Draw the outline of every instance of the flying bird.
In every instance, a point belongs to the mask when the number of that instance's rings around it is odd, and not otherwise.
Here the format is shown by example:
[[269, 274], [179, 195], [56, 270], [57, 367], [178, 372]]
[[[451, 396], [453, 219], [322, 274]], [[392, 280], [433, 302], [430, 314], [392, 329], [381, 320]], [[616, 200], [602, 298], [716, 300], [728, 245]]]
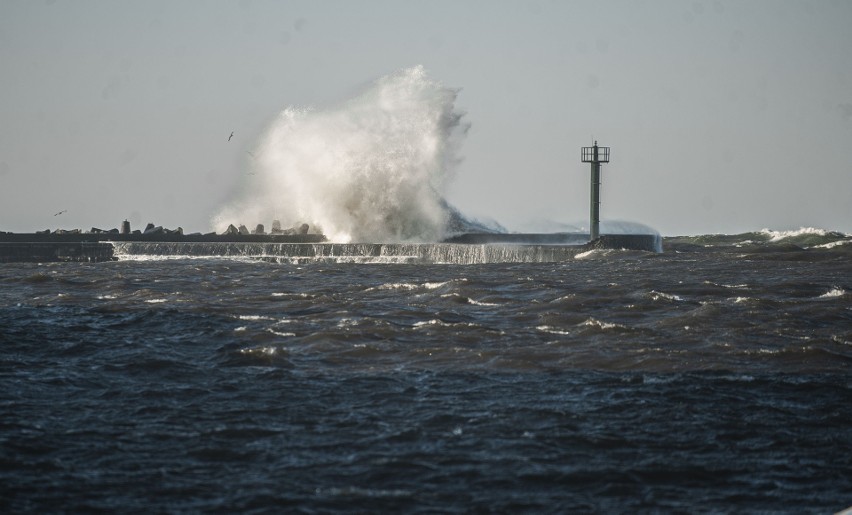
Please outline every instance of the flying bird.
[[54, 216], [58, 216], [62, 214], [67, 212], [67, 208], [66, 210], [63, 210], [54, 214]]
[[234, 132], [232, 131], [228, 139], [228, 141], [230, 141], [234, 134]]

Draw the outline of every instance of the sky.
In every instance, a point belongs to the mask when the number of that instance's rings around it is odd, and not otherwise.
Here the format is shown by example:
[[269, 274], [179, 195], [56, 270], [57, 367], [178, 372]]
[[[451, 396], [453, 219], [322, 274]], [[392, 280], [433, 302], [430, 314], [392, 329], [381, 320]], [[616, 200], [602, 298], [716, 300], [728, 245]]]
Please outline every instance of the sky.
[[670, 236], [813, 227], [852, 233], [852, 2], [767, 0], [643, 1], [412, 1], [239, 1], [3, 0], [0, 4], [0, 230], [19, 232], [61, 228], [114, 228], [127, 218], [137, 229], [147, 223], [206, 233], [214, 216], [246, 179], [248, 154], [278, 114], [289, 105], [321, 109], [342, 103], [378, 78], [420, 64], [432, 80], [460, 90], [456, 103], [470, 125], [447, 199], [467, 215], [494, 219], [513, 231], [544, 227], [548, 222], [587, 225], [589, 209], [589, 165], [580, 162], [580, 148], [596, 141], [612, 150], [602, 172], [602, 220], [639, 222]]

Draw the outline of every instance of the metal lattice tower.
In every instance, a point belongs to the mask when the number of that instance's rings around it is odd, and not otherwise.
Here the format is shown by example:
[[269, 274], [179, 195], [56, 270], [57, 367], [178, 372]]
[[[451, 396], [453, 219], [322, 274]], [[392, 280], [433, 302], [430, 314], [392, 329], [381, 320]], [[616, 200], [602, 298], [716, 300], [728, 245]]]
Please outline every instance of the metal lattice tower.
[[582, 147], [581, 161], [591, 163], [590, 222], [590, 242], [599, 238], [600, 208], [601, 163], [605, 163], [609, 162], [609, 147], [599, 147], [596, 140], [593, 147]]

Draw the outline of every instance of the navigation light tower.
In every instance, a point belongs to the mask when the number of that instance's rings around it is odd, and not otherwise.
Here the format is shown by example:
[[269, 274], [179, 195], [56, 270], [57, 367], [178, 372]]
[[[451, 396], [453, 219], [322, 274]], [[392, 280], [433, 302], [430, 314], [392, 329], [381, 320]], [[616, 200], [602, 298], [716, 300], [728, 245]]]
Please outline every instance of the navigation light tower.
[[596, 140], [593, 147], [582, 147], [581, 161], [591, 163], [590, 227], [590, 242], [599, 238], [600, 207], [601, 163], [605, 163], [609, 162], [609, 147], [599, 147]]

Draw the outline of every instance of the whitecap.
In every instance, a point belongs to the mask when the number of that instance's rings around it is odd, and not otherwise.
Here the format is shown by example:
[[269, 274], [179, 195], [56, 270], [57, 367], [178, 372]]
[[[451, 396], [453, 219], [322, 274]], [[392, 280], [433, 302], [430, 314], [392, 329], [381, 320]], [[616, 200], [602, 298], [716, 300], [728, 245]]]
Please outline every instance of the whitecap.
[[593, 318], [590, 318], [580, 324], [581, 326], [596, 327], [605, 330], [619, 328], [623, 329], [627, 328], [624, 325], [613, 323], [604, 322]]
[[431, 319], [427, 321], [421, 321], [417, 322], [412, 326], [415, 328], [419, 328], [431, 326], [448, 327], [466, 327], [477, 328], [481, 327], [477, 324], [468, 322], [456, 322], [458, 323], [447, 322], [437, 319]]
[[468, 302], [473, 305], [482, 306], [492, 307], [495, 306], [499, 306], [499, 304], [495, 303], [491, 303], [479, 301], [477, 301], [473, 299], [468, 298]]
[[827, 292], [819, 296], [818, 298], [824, 299], [841, 297], [846, 295], [846, 291], [841, 288], [835, 287]]
[[835, 247], [852, 243], [852, 240], [839, 240], [841, 241], [837, 241], [819, 245], [817, 245], [811, 248], [817, 248], [830, 249]]
[[784, 239], [805, 235], [811, 235], [824, 236], [828, 233], [825, 230], [811, 227], [802, 227], [797, 230], [783, 231], [775, 231], [765, 228], [760, 231], [759, 232], [770, 237], [770, 242], [777, 242]]
[[275, 347], [269, 346], [265, 346], [263, 347], [245, 348], [238, 351], [242, 354], [253, 355], [264, 355], [269, 356], [277, 354], [279, 349]]
[[[419, 289], [433, 290], [444, 286], [450, 284], [455, 281], [451, 280], [450, 281], [440, 282], [410, 283], [386, 283], [374, 288], [369, 288], [364, 291], [387, 290], [396, 290], [409, 291]], [[459, 279], [463, 282], [467, 279]]]
[[239, 315], [235, 318], [242, 320], [256, 321], [261, 320], [267, 320], [271, 321], [276, 319], [271, 317], [259, 315]]
[[594, 249], [579, 253], [574, 256], [574, 259], [585, 259], [593, 256], [597, 254], [601, 254], [603, 250], [597, 249]]
[[350, 318], [341, 318], [336, 325], [341, 328], [357, 326], [359, 324], [359, 320], [358, 319]]
[[416, 289], [419, 285], [412, 283], [386, 283], [374, 288], [370, 288], [365, 291], [382, 290], [402, 290], [406, 291]]
[[436, 289], [448, 284], [452, 283], [454, 281], [447, 281], [443, 282], [427, 282], [422, 284], [422, 288], [423, 287], [427, 289]]
[[413, 324], [415, 328], [418, 328], [428, 326], [443, 326], [448, 327], [454, 324], [449, 323], [436, 319], [431, 319], [427, 321], [419, 321]]
[[652, 290], [649, 294], [650, 298], [655, 301], [662, 299], [678, 301], [684, 300], [679, 296], [674, 294], [669, 294]]
[[499, 304], [479, 301], [454, 293], [450, 293], [441, 295], [441, 298], [458, 298], [463, 302], [469, 304], [479, 306], [499, 306]]
[[296, 334], [292, 332], [282, 332], [276, 331], [271, 328], [267, 328], [266, 331], [274, 335], [282, 337], [292, 337], [296, 336]]
[[552, 300], [550, 303], [556, 303], [568, 300], [573, 300], [576, 296], [577, 295], [572, 293], [572, 294], [565, 295]]
[[547, 325], [536, 326], [536, 330], [543, 332], [552, 334], [563, 335], [568, 335], [572, 334], [568, 331], [561, 330]]

